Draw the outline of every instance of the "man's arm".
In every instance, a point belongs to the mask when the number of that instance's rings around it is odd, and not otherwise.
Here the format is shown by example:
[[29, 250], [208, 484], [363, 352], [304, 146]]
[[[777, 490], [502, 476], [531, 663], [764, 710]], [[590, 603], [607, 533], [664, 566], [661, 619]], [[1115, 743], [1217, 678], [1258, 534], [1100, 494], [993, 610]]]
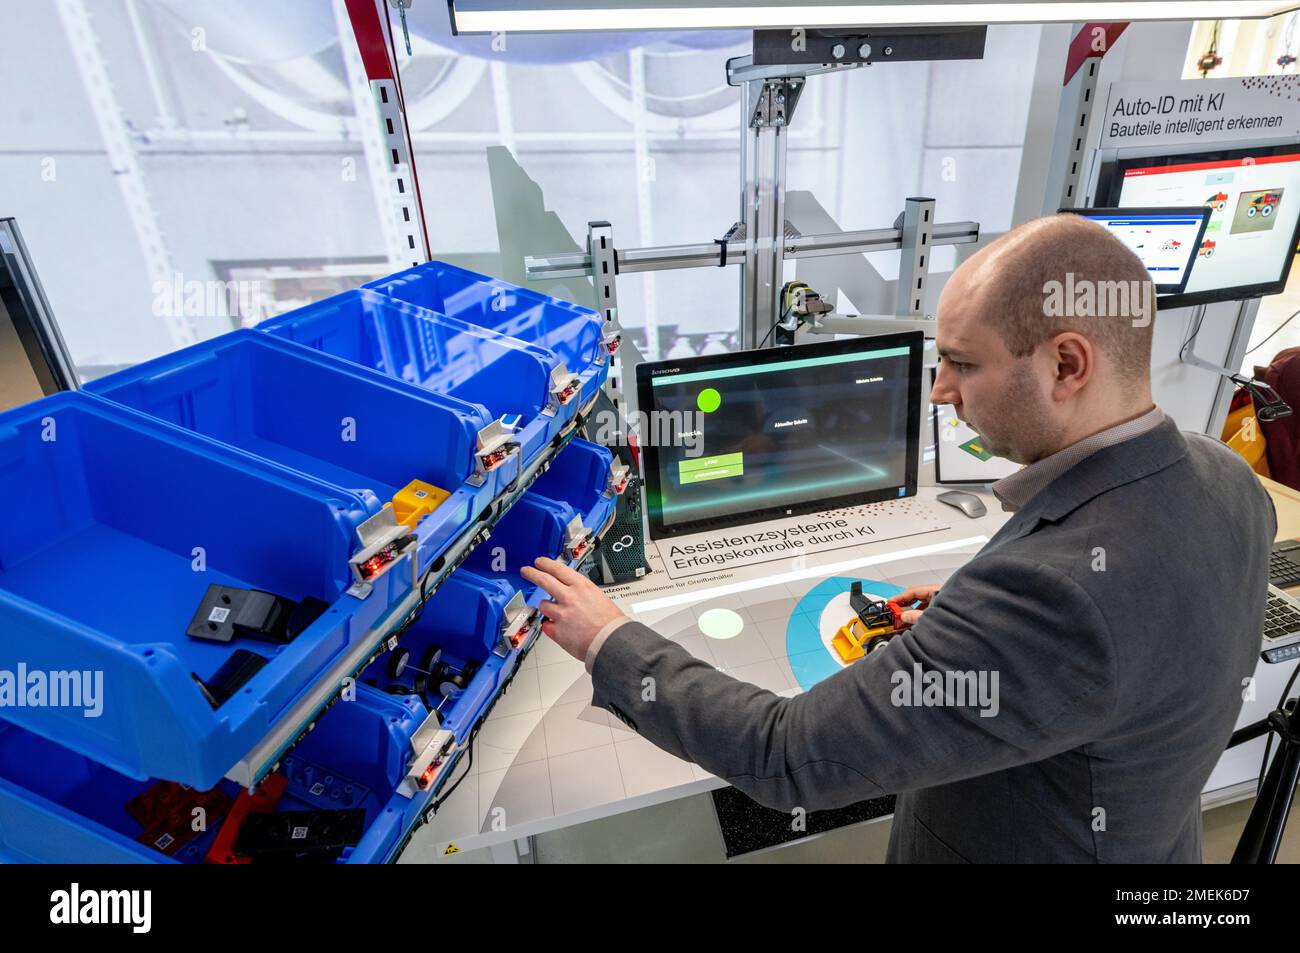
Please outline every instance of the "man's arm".
[[[1115, 658], [1109, 631], [1097, 607], [1078, 585], [1058, 571], [1021, 558], [995, 554], [977, 558], [947, 583], [912, 631], [798, 696], [789, 699], [729, 677], [636, 621], [620, 625], [600, 648], [593, 665], [594, 704], [621, 713], [641, 735], [665, 750], [698, 764], [768, 806], [814, 810], [846, 805], [865, 798], [948, 782], [1042, 759], [1087, 742], [1106, 721], [1114, 704]], [[965, 704], [903, 704], [945, 698], [944, 684], [927, 692], [927, 682], [948, 672], [973, 673], [961, 686], [972, 690]]]

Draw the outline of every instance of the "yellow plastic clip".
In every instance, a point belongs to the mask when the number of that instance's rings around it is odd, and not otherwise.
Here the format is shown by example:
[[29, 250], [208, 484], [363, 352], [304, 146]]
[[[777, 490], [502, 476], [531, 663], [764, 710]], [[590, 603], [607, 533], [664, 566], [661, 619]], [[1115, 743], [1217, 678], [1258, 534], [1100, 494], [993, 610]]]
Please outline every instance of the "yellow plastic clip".
[[398, 492], [388, 506], [392, 506], [397, 521], [414, 529], [423, 518], [431, 513], [440, 505], [450, 497], [450, 492], [419, 480], [413, 480]]

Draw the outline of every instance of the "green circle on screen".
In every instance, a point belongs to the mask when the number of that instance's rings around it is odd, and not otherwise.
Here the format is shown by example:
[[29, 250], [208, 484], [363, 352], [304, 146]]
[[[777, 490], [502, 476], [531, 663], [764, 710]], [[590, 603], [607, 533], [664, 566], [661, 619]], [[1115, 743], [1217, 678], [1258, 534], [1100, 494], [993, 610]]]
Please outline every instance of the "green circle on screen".
[[700, 410], [705, 413], [711, 413], [715, 411], [720, 407], [721, 401], [721, 395], [715, 388], [706, 388], [700, 392], [697, 398], [697, 405]]

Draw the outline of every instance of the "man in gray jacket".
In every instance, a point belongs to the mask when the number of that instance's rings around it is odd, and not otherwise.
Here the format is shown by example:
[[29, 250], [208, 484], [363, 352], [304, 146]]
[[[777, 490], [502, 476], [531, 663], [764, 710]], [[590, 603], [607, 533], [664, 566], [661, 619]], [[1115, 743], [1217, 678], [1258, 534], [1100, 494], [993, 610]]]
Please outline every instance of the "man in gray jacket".
[[[1026, 465], [993, 488], [1011, 518], [984, 548], [942, 586], [910, 590], [912, 629], [797, 697], [786, 698], [724, 674], [620, 612], [593, 583], [548, 559], [524, 572], [546, 589], [544, 632], [587, 665], [594, 682], [594, 701], [659, 747], [694, 762], [770, 807], [818, 810], [890, 793], [898, 795], [888, 859], [915, 862], [1196, 862], [1201, 856], [1200, 792], [1230, 736], [1260, 649], [1269, 552], [1276, 521], [1267, 495], [1245, 463], [1215, 439], [1181, 432], [1151, 401], [1150, 360], [1154, 307], [1144, 266], [1100, 226], [1071, 215], [1028, 222], [988, 246], [955, 271], [941, 296], [936, 336], [941, 363], [931, 399], [953, 405], [993, 452]], [[996, 685], [994, 704], [964, 687]]]

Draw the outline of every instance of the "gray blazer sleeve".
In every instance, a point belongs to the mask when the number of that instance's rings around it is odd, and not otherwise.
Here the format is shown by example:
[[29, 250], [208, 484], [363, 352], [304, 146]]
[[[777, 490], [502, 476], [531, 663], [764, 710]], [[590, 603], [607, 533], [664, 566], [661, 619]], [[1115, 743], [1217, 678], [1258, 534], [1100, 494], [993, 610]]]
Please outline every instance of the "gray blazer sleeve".
[[[635, 621], [617, 628], [597, 654], [593, 668], [593, 704], [613, 711], [652, 743], [715, 774], [768, 807], [815, 810], [846, 805], [865, 798], [936, 785], [1043, 759], [1087, 742], [1110, 715], [1115, 704], [1115, 654], [1106, 621], [1084, 589], [1057, 570], [1018, 557], [990, 554], [976, 558], [948, 582], [912, 631], [791, 699], [734, 679]], [[949, 672], [984, 672], [997, 708], [967, 698], [967, 704], [908, 705], [900, 702], [916, 699], [908, 685], [918, 674]]]

